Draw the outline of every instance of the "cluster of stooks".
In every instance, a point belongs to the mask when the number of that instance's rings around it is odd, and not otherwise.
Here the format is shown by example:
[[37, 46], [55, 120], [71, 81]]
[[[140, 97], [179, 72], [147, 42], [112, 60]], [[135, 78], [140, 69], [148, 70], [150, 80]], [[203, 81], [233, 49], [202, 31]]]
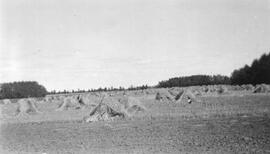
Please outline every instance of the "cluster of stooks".
[[[193, 102], [198, 102], [201, 100], [198, 100], [194, 94], [189, 90], [188, 90], [181, 89], [177, 91], [173, 90], [167, 90], [169, 91], [164, 90], [159, 92], [157, 92], [155, 99], [159, 101], [166, 102], [170, 102], [177, 103], [186, 102], [190, 104]], [[185, 101], [182, 100], [186, 99], [185, 100]]]
[[[141, 91], [130, 92], [114, 93], [95, 93], [79, 95], [61, 96], [62, 95], [47, 96], [39, 102], [34, 98], [19, 99], [17, 102], [17, 107], [15, 115], [28, 114], [37, 114], [42, 113], [38, 108], [37, 102], [49, 103], [53, 102], [59, 104], [55, 111], [75, 110], [82, 109], [89, 109], [90, 113], [85, 117], [84, 116], [84, 121], [89, 122], [98, 121], [102, 121], [127, 118], [135, 116], [140, 113], [146, 111], [146, 107], [137, 98], [132, 96], [141, 95], [155, 95], [155, 100], [159, 102], [182, 103], [186, 103], [190, 104], [194, 102], [201, 102], [198, 96], [206, 94], [227, 94], [231, 91], [236, 91], [241, 90], [250, 91], [253, 93], [266, 93], [270, 92], [270, 86], [265, 84], [262, 84], [254, 86], [252, 85], [232, 86], [219, 85], [207, 86], [201, 86], [185, 88], [153, 89], [149, 89]], [[0, 104], [11, 104], [14, 100], [4, 99], [5, 100], [0, 100]]]
[[[38, 103], [50, 103], [54, 102], [59, 104], [55, 110], [58, 112], [68, 110], [89, 109], [90, 111], [89, 115], [88, 115], [83, 118], [85, 122], [104, 121], [110, 120], [121, 119], [131, 117], [139, 113], [146, 111], [146, 109], [139, 100], [133, 97], [127, 96], [123, 96], [119, 98], [104, 94], [98, 95], [93, 94], [94, 97], [89, 97], [88, 95], [82, 96], [83, 95], [74, 96], [76, 95], [70, 96], [54, 96], [46, 97], [39, 101], [35, 98], [31, 98], [19, 99], [16, 104], [17, 104], [17, 108], [15, 112], [15, 116], [25, 115], [42, 114], [38, 107]], [[11, 104], [10, 100], [7, 99], [3, 101], [6, 104]], [[95, 103], [91, 98], [96, 99]]]

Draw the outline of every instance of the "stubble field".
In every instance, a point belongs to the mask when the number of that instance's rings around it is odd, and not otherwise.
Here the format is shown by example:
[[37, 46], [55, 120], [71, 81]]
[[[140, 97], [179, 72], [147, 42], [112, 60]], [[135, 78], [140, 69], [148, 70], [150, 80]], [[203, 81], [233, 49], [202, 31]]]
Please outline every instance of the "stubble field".
[[[36, 114], [23, 114], [15, 115], [17, 103], [1, 104], [1, 132], [0, 141], [1, 153], [45, 153], [49, 154], [60, 153], [270, 153], [270, 97], [269, 93], [264, 93], [254, 94], [247, 91], [237, 91], [217, 95], [209, 94], [200, 95], [195, 97], [200, 101], [189, 104], [184, 100], [179, 103], [167, 101], [158, 101], [155, 99], [156, 93], [156, 89], [152, 92], [145, 93], [141, 92], [131, 92], [127, 95], [138, 99], [144, 107], [145, 111], [132, 116], [120, 119], [87, 123], [83, 120], [93, 109], [96, 105], [90, 105], [84, 108], [78, 109], [71, 109], [60, 111], [55, 111], [61, 103], [56, 101], [47, 102], [37, 100], [37, 109], [41, 112]], [[100, 100], [98, 97], [93, 101], [92, 104], [97, 104]], [[122, 95], [109, 96], [107, 97], [122, 97]]]

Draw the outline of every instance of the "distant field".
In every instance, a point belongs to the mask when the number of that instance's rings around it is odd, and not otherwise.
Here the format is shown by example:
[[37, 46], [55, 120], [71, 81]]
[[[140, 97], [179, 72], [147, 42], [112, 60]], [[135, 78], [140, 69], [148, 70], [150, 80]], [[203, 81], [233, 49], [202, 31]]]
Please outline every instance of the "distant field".
[[[17, 103], [1, 104], [1, 137], [0, 142], [2, 153], [99, 153], [179, 153], [183, 152], [196, 153], [270, 153], [270, 93], [253, 94], [245, 91], [241, 92], [231, 92], [217, 95], [212, 94], [208, 94], [197, 96], [198, 102], [193, 102], [189, 104], [184, 100], [180, 103], [165, 101], [155, 101], [156, 91], [146, 92], [136, 91], [128, 93], [128, 95], [137, 98], [146, 109], [146, 111], [121, 120], [86, 123], [82, 119], [88, 115], [95, 106], [89, 106], [78, 110], [72, 109], [61, 111], [56, 111], [61, 102], [57, 101], [47, 102], [41, 101], [37, 101], [37, 109], [42, 113], [34, 114], [25, 114], [14, 116], [17, 107]], [[93, 96], [93, 104], [97, 104], [100, 100], [100, 96]], [[115, 94], [107, 97], [123, 98], [122, 94]]]

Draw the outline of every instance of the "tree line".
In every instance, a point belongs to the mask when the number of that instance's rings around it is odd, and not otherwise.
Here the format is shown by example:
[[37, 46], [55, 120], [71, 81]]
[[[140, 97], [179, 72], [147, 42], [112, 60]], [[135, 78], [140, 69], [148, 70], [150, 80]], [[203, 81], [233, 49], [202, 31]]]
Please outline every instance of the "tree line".
[[254, 85], [263, 83], [268, 84], [270, 84], [270, 53], [266, 54], [263, 54], [259, 59], [255, 59], [252, 63], [251, 66], [246, 65], [243, 67], [239, 69], [234, 70], [229, 78], [228, 76], [216, 75], [212, 76], [208, 75], [195, 75], [183, 77], [178, 77], [167, 79], [169, 80], [160, 81], [156, 87], [181, 87], [192, 86], [209, 85], [228, 84], [237, 85], [248, 84], [252, 84]]
[[255, 59], [250, 66], [248, 65], [246, 65], [240, 69], [234, 70], [231, 76], [231, 83], [234, 84], [254, 84], [252, 85], [264, 83], [266, 84], [270, 84], [270, 53], [267, 54], [263, 54], [259, 59]]
[[183, 87], [192, 86], [205, 85], [209, 85], [226, 84], [230, 84], [230, 78], [226, 76], [218, 75], [211, 76], [209, 75], [191, 75], [193, 76], [180, 77], [170, 78], [169, 80], [161, 81], [158, 83], [157, 87], [161, 88], [174, 87]]
[[53, 90], [47, 94], [62, 94], [77, 93], [93, 92], [101, 92], [114, 91], [118, 91], [133, 90], [141, 90], [149, 88], [150, 87], [146, 84], [147, 85], [137, 86], [132, 86], [131, 84], [131, 86], [127, 88], [121, 87], [121, 86], [117, 88], [113, 87], [106, 87], [102, 88], [102, 87], [95, 89], [91, 88], [93, 89], [83, 90], [80, 89], [76, 90], [65, 90], [59, 91]]
[[9, 98], [19, 98], [36, 97], [44, 97], [47, 93], [47, 91], [45, 87], [39, 84], [35, 81], [22, 81], [18, 82], [2, 83], [0, 86], [0, 99]]

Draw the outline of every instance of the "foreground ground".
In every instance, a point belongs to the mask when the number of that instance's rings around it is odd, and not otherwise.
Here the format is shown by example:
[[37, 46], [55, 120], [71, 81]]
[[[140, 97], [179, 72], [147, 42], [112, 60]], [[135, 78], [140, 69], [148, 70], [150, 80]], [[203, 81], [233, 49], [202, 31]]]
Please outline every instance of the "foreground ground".
[[46, 153], [50, 154], [55, 153], [187, 153], [270, 153], [270, 117], [229, 117], [227, 118], [220, 118], [200, 120], [200, 119], [181, 120], [177, 119], [163, 120], [148, 120], [122, 121], [110, 122], [82, 123], [78, 121], [68, 122], [47, 122], [37, 123], [15, 124], [2, 125], [2, 135], [1, 144], [3, 149], [2, 153], [12, 153], [11, 150], [15, 153]]
[[238, 94], [234, 92], [229, 94], [211, 96], [211, 95], [197, 97], [202, 101], [190, 104], [180, 103], [161, 102], [154, 99], [155, 95], [151, 95], [133, 96], [138, 98], [146, 108], [146, 111], [134, 117], [122, 120], [110, 121], [102, 121], [90, 123], [83, 122], [83, 117], [91, 112], [91, 108], [87, 108], [78, 110], [69, 110], [58, 112], [55, 111], [58, 105], [51, 103], [38, 103], [37, 106], [41, 113], [32, 115], [24, 115], [14, 116], [13, 114], [16, 108], [14, 103], [10, 104], [1, 105], [1, 116], [0, 153], [35, 153], [39, 154], [44, 153], [50, 154], [61, 153], [270, 153], [270, 94], [254, 94], [242, 93]]

